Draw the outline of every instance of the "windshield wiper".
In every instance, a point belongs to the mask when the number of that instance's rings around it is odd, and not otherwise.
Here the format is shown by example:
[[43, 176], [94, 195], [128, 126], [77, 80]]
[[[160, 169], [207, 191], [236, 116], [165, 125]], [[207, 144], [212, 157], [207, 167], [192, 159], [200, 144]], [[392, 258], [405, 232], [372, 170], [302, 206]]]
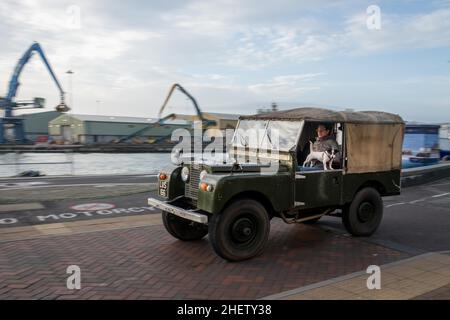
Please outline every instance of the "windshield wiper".
[[266, 135], [271, 146], [272, 148], [273, 146], [273, 145], [270, 135], [270, 131], [269, 133], [267, 129]]
[[[241, 143], [244, 147], [248, 147], [248, 143], [249, 144], [247, 140], [243, 136], [239, 135], [239, 136]], [[243, 142], [244, 140], [244, 144]]]

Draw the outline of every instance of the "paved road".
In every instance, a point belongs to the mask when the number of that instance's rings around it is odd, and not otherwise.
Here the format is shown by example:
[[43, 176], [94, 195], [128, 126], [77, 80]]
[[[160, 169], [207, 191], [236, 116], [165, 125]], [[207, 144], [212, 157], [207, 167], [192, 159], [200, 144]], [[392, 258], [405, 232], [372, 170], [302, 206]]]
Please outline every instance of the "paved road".
[[[0, 298], [21, 299], [132, 299], [136, 298], [147, 299], [169, 298], [174, 299], [254, 299], [301, 287], [366, 269], [370, 265], [382, 265], [405, 258], [423, 251], [450, 250], [450, 178], [431, 184], [404, 189], [402, 195], [385, 199], [385, 216], [379, 231], [371, 238], [355, 238], [345, 236], [339, 219], [325, 216], [316, 226], [302, 225], [286, 225], [279, 219], [272, 220], [270, 240], [264, 254], [254, 259], [240, 263], [227, 263], [213, 253], [207, 237], [201, 241], [189, 243], [176, 240], [168, 234], [160, 223], [133, 228], [126, 225], [115, 230], [94, 231], [38, 237], [28, 239], [0, 241]], [[4, 224], [1, 229], [11, 226], [43, 224], [102, 218], [106, 221], [115, 220], [110, 218], [129, 215], [128, 220], [144, 214], [146, 219], [158, 216], [147, 216], [159, 212], [146, 206], [147, 192], [127, 196], [90, 200], [71, 200], [43, 203], [46, 208], [26, 211], [0, 212], [0, 219], [17, 218], [17, 224]], [[75, 291], [66, 289], [66, 267], [75, 264], [82, 269], [82, 290]], [[83, 222], [59, 224], [64, 228]], [[35, 226], [27, 229], [51, 229], [46, 226]], [[46, 217], [39, 222], [38, 215]], [[37, 193], [44, 189], [35, 188]], [[61, 185], [68, 183], [62, 179]], [[9, 232], [15, 229], [2, 229]]]
[[[384, 203], [385, 207], [383, 221], [378, 231], [366, 240], [415, 254], [425, 251], [443, 251], [450, 250], [450, 178], [437, 181], [416, 187], [404, 188], [401, 195], [393, 197], [384, 198]], [[340, 220], [332, 217], [323, 217], [317, 225], [322, 228], [328, 228], [341, 233], [346, 233]]]
[[[450, 177], [435, 182], [420, 186], [404, 188], [400, 196], [384, 198], [385, 211], [383, 221], [378, 231], [373, 236], [362, 240], [382, 245], [411, 254], [418, 254], [426, 251], [437, 251], [450, 250], [450, 195]], [[139, 194], [90, 200], [68, 200], [53, 202], [43, 202], [43, 209], [5, 212], [0, 212], [0, 228], [73, 221], [134, 215], [152, 214], [159, 213], [155, 209], [148, 207], [146, 201], [150, 193], [139, 193]], [[81, 184], [90, 183], [94, 184], [147, 183], [156, 181], [156, 176], [118, 176], [114, 177], [95, 177], [83, 178], [77, 177], [26, 179], [18, 182], [42, 182], [54, 185]], [[325, 217], [315, 226], [319, 228], [328, 229], [341, 234], [346, 233], [339, 218]], [[36, 188], [37, 192], [45, 189], [38, 185], [29, 185], [28, 188]], [[5, 182], [1, 180], [1, 188], [14, 188], [14, 186], [4, 186]], [[86, 206], [76, 207], [81, 204]]]
[[[228, 263], [215, 254], [207, 238], [199, 241], [189, 242], [178, 241], [168, 234], [161, 224], [149, 226], [45, 237], [15, 241], [0, 241], [0, 299], [255, 299], [304, 286], [366, 269], [370, 265], [382, 265], [408, 257], [407, 254], [381, 246], [341, 236], [305, 225], [288, 225], [277, 219], [272, 222], [270, 238], [264, 254], [253, 259], [239, 263]], [[70, 290], [66, 288], [68, 276], [66, 272], [68, 265], [77, 265], [81, 271], [81, 290]]]
[[0, 178], [0, 190], [7, 190], [17, 188], [36, 188], [48, 186], [87, 185], [111, 184], [147, 183], [153, 183], [157, 181], [156, 175], [112, 175], [110, 176], [101, 175], [97, 176], [81, 176], [47, 177], [14, 178]]

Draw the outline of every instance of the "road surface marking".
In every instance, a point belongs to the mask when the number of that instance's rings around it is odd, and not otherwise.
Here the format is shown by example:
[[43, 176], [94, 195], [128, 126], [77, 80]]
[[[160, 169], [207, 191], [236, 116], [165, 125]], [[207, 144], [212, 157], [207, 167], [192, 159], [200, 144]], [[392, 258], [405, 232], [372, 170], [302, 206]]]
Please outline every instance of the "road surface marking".
[[[439, 194], [435, 195], [425, 198], [415, 200], [407, 202], [409, 204], [414, 204], [420, 202], [426, 201], [427, 199], [443, 197], [443, 196], [450, 195], [450, 192], [446, 192], [448, 193]], [[386, 207], [386, 208], [394, 206], [406, 204], [405, 202], [399, 202], [401, 203], [396, 203], [389, 205], [384, 206]]]
[[442, 197], [443, 196], [450, 195], [450, 192], [445, 193], [436, 195], [433, 195], [432, 198]]
[[31, 182], [18, 182], [6, 183], [2, 183], [0, 184], [0, 188], [3, 188], [8, 190], [18, 188], [30, 187], [37, 186], [48, 185], [49, 183], [50, 182], [37, 181], [33, 181]]
[[406, 203], [404, 202], [398, 202], [400, 203], [396, 203], [388, 205], [385, 207], [387, 208], [400, 205], [404, 205]]
[[88, 211], [101, 210], [105, 210], [115, 208], [115, 206], [114, 204], [106, 203], [83, 203], [85, 204], [80, 204], [69, 207], [74, 210], [81, 211]]
[[139, 185], [145, 185], [152, 186], [152, 184], [157, 184], [155, 183], [150, 182], [146, 183], [113, 183], [115, 184], [107, 183], [97, 183], [79, 184], [53, 185], [47, 185], [35, 186], [23, 187], [17, 188], [18, 187], [11, 188], [7, 188], [1, 190], [7, 191], [12, 190], [36, 189], [43, 188], [48, 188], [69, 187], [90, 186], [96, 187], [99, 186], [118, 186]]
[[[0, 181], [8, 180], [6, 181], [15, 180], [27, 180], [31, 179], [35, 180], [37, 179], [41, 180], [70, 179], [75, 178], [73, 179], [84, 178], [89, 178], [98, 177], [105, 178], [105, 177], [109, 178], [112, 176], [109, 174], [89, 174], [87, 175], [50, 175], [35, 177], [20, 177], [2, 176], [0, 177]], [[157, 174], [114, 174], [114, 177], [120, 178], [135, 177], [140, 177], [138, 178], [147, 177], [156, 177], [159, 175]]]
[[422, 202], [426, 200], [426, 198], [424, 198], [422, 199], [414, 200], [409, 202], [410, 204], [414, 204], [418, 202]]

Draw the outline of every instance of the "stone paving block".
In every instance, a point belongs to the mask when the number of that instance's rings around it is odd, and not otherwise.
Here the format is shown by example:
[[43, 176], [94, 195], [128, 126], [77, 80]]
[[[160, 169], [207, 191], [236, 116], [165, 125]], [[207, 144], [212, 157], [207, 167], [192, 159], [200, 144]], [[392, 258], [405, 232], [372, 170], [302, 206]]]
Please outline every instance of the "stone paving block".
[[347, 290], [348, 291], [355, 293], [359, 293], [363, 292], [367, 290], [367, 277], [356, 277], [349, 280], [347, 280], [335, 283], [331, 286]]
[[424, 272], [423, 270], [401, 265], [396, 265], [396, 266], [385, 268], [383, 269], [382, 273], [387, 273], [397, 275], [403, 277], [413, 277]]
[[411, 295], [407, 293], [389, 288], [380, 288], [382, 289], [377, 290], [379, 289], [368, 290], [360, 295], [363, 299], [376, 300], [403, 300], [408, 299], [412, 296]]

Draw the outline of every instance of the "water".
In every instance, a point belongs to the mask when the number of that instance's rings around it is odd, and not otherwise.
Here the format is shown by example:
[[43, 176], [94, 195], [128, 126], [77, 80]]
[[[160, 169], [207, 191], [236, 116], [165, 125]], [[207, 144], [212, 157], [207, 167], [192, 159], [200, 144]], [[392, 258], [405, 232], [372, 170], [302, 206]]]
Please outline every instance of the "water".
[[[83, 153], [25, 153], [19, 154], [10, 153], [6, 154], [0, 154], [0, 177], [10, 177], [27, 170], [36, 170], [40, 171], [46, 175], [67, 175], [71, 174], [78, 175], [109, 174], [156, 174], [160, 170], [170, 164], [170, 153], [135, 153], [131, 154], [121, 153], [91, 153], [87, 154]], [[17, 159], [19, 163], [68, 162], [73, 160], [73, 164], [39, 164], [29, 165], [21, 164], [17, 166], [13, 165], [1, 165], [8, 163], [14, 164]]]
[[[169, 153], [134, 153], [130, 154], [122, 153], [55, 153], [24, 153], [20, 154], [10, 153], [8, 154], [0, 154], [0, 177], [10, 177], [27, 170], [36, 170], [40, 171], [46, 175], [68, 175], [72, 174], [77, 175], [110, 174], [156, 174], [162, 169], [171, 164], [171, 158]], [[422, 166], [422, 164], [408, 162], [407, 157], [403, 157], [402, 164], [403, 168], [408, 168]], [[64, 162], [69, 162], [73, 160], [73, 164], [43, 164], [25, 165], [27, 164], [14, 165], [16, 161], [20, 163]], [[13, 165], [1, 165], [9, 163]]]

